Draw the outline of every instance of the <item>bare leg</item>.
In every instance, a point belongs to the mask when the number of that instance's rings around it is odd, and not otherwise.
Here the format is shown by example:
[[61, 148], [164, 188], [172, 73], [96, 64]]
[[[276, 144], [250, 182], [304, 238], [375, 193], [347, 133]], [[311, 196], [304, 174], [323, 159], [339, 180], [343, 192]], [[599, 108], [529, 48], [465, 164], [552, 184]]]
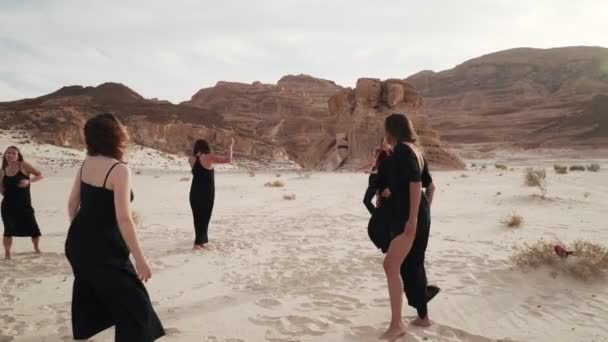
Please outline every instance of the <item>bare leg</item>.
[[400, 235], [393, 240], [390, 245], [383, 264], [387, 279], [391, 309], [391, 320], [389, 328], [380, 338], [394, 341], [406, 333], [402, 321], [403, 283], [402, 282], [400, 271], [401, 266], [406, 256], [406, 251], [398, 245], [404, 245], [398, 239], [405, 239], [405, 235]]
[[41, 253], [41, 252], [39, 247], [40, 237], [33, 237], [32, 240], [34, 247], [36, 253]]
[[428, 315], [428, 314], [423, 318], [417, 318], [411, 322], [411, 324], [416, 326], [423, 327], [429, 327], [433, 324], [432, 323]]
[[11, 253], [12, 241], [12, 237], [8, 237], [4, 236], [3, 239], [3, 244], [5, 252], [5, 259], [11, 259]]

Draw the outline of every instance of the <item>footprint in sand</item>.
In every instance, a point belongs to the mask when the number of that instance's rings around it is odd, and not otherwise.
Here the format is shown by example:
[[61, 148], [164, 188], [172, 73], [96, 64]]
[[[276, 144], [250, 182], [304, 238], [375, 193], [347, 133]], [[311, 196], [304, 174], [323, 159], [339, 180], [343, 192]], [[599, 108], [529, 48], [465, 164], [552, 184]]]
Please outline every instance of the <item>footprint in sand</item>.
[[331, 325], [327, 322], [319, 319], [315, 319], [307, 317], [294, 315], [284, 316], [271, 316], [259, 315], [254, 318], [249, 318], [249, 321], [254, 324], [267, 327], [273, 329], [272, 333], [277, 333], [286, 336], [320, 336], [325, 334], [329, 329]]
[[281, 301], [274, 299], [268, 298], [264, 298], [257, 301], [256, 300], [256, 305], [260, 306], [264, 308], [272, 308], [278, 306], [279, 306], [283, 303]]

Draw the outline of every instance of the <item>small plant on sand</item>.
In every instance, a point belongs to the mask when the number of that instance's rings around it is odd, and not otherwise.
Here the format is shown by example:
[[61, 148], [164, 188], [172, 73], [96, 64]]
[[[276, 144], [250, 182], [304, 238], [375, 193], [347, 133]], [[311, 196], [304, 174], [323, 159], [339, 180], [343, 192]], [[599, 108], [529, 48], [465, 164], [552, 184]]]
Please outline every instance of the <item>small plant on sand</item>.
[[509, 168], [506, 165], [498, 163], [496, 163], [495, 166], [496, 169], [502, 170], [506, 170]]
[[294, 200], [296, 199], [296, 195], [292, 193], [293, 194], [287, 194], [283, 195], [283, 199], [286, 200]]
[[593, 163], [587, 166], [587, 170], [591, 172], [599, 172], [600, 168], [600, 165], [597, 163]]
[[585, 166], [581, 165], [574, 165], [570, 166], [569, 170], [572, 171], [584, 171], [586, 170]]
[[555, 172], [558, 174], [567, 174], [568, 172], [568, 168], [567, 166], [555, 164], [554, 167]]
[[468, 175], [463, 173], [463, 174], [460, 175], [461, 178], [468, 178], [469, 176]]
[[312, 171], [308, 170], [299, 170], [298, 169], [297, 174], [300, 179], [310, 179], [312, 175]]
[[137, 175], [141, 175], [142, 173], [142, 171], [138, 169], [136, 170], [135, 171], [136, 176]]
[[190, 178], [188, 177], [183, 177], [178, 180], [181, 182], [186, 182], [190, 181]]
[[566, 258], [558, 256], [555, 251], [555, 245], [560, 243], [546, 241], [542, 239], [532, 244], [525, 243], [523, 246], [515, 246], [515, 252], [510, 259], [519, 267], [525, 269], [534, 269], [542, 267], [550, 268], [555, 275], [562, 273], [584, 281], [603, 279], [608, 273], [608, 246], [592, 242], [580, 240], [574, 242], [569, 249], [574, 253]]
[[256, 175], [254, 171], [249, 171], [248, 173], [249, 177], [255, 177]]
[[521, 215], [514, 213], [510, 213], [506, 218], [501, 221], [501, 223], [508, 227], [512, 228], [516, 228], [520, 227], [523, 223], [524, 219]]
[[276, 180], [274, 181], [265, 183], [264, 187], [275, 187], [279, 188], [280, 187], [284, 187], [285, 185], [286, 184], [282, 181], [280, 180]]
[[589, 192], [585, 192], [584, 194], [584, 198], [589, 198], [591, 195], [591, 193]]
[[545, 198], [547, 190], [546, 173], [545, 169], [541, 169], [527, 168], [525, 174], [525, 185], [529, 187], [538, 187], [541, 191], [541, 198]]

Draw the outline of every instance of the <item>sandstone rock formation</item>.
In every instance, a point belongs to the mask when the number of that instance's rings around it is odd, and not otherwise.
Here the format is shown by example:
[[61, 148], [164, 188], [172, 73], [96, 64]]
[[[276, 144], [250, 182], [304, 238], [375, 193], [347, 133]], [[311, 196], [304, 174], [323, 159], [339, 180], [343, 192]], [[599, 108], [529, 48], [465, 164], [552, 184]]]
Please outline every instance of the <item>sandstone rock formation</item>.
[[[279, 80], [276, 85], [256, 83], [251, 84], [220, 82], [214, 87], [200, 90], [191, 99], [183, 104], [197, 107], [220, 113], [229, 124], [264, 140], [283, 146], [294, 160], [304, 167], [328, 170], [334, 170], [341, 167], [358, 168], [369, 163], [373, 149], [378, 146], [383, 131], [382, 120], [389, 110], [418, 110], [422, 104], [422, 100], [415, 88], [410, 84], [401, 80], [394, 79], [383, 82], [373, 79], [360, 79], [355, 90], [342, 88], [333, 82], [304, 75], [288, 75]], [[460, 168], [464, 165], [457, 158], [444, 150], [437, 140], [437, 134], [431, 131], [422, 116], [418, 120], [421, 124], [425, 144], [430, 148], [429, 152], [439, 168]]]
[[72, 147], [82, 147], [84, 143], [82, 129], [86, 119], [97, 113], [104, 112], [113, 112], [128, 126], [131, 137], [135, 143], [173, 153], [188, 153], [194, 140], [198, 138], [206, 138], [217, 150], [222, 151], [232, 137], [236, 136], [239, 141], [234, 154], [258, 160], [284, 160], [288, 158], [286, 151], [278, 145], [262, 141], [254, 136], [228, 127], [220, 114], [199, 108], [171, 104], [165, 101], [147, 100], [124, 85], [113, 83], [106, 83], [96, 87], [85, 87], [77, 86], [65, 87], [51, 94], [36, 98], [0, 104], [0, 127], [19, 129], [29, 132], [39, 142]]
[[384, 132], [384, 118], [390, 113], [403, 113], [413, 120], [429, 163], [438, 168], [461, 169], [465, 166], [463, 161], [454, 154], [445, 149], [439, 141], [437, 133], [431, 129], [424, 115], [419, 113], [422, 102], [422, 98], [414, 87], [406, 81], [391, 79], [384, 81], [377, 79], [362, 78], [358, 80], [355, 90], [345, 89], [329, 99], [329, 109], [331, 114], [337, 116], [336, 132], [335, 139], [328, 153], [328, 157], [324, 158], [317, 167], [330, 170], [344, 166], [348, 168], [359, 168], [368, 164], [373, 152], [379, 145]]
[[360, 79], [355, 90], [342, 88], [333, 82], [304, 75], [282, 77], [276, 84], [220, 82], [214, 87], [200, 90], [188, 101], [178, 105], [154, 99], [148, 100], [122, 84], [108, 83], [95, 87], [70, 86], [38, 98], [0, 104], [0, 127], [21, 129], [29, 132], [39, 141], [63, 146], [82, 147], [83, 141], [81, 130], [87, 118], [99, 112], [114, 112], [129, 127], [131, 136], [136, 143], [170, 153], [188, 153], [195, 138], [207, 138], [220, 152], [232, 136], [238, 139], [235, 155], [259, 161], [280, 161], [291, 159], [306, 168], [329, 170], [345, 167], [350, 169], [362, 167], [370, 162], [372, 152], [378, 145], [383, 131], [382, 122], [385, 115], [392, 111], [407, 111], [415, 120], [431, 163], [438, 168], [459, 168], [464, 165], [455, 156], [444, 150], [435, 132], [431, 130], [423, 115], [416, 114], [422, 103], [421, 97], [411, 84], [395, 79], [383, 81], [372, 79]]
[[[594, 126], [598, 123], [595, 119], [586, 121], [586, 126], [574, 130], [564, 122], [571, 122], [594, 103], [595, 95], [608, 94], [608, 49], [597, 47], [565, 47], [567, 48], [543, 49], [520, 48], [494, 53], [470, 60], [452, 69], [440, 72], [424, 71], [407, 78], [420, 91], [425, 101], [424, 110], [434, 128], [438, 130], [445, 141], [452, 143], [483, 143], [535, 147], [568, 146], [572, 144], [586, 146], [608, 146], [608, 132], [580, 133], [595, 130]], [[555, 124], [563, 121], [562, 125]]]

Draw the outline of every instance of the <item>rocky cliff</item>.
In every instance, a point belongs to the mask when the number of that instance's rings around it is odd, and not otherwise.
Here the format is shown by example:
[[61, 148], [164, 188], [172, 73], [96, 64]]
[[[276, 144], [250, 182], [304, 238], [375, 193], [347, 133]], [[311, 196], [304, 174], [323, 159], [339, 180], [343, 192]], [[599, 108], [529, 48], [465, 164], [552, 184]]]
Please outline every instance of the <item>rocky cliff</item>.
[[608, 132], [595, 130], [597, 116], [578, 125], [573, 124], [581, 114], [597, 104], [593, 100], [596, 95], [608, 95], [608, 49], [597, 47], [567, 47], [565, 48], [543, 49], [520, 48], [494, 53], [470, 60], [452, 69], [440, 72], [424, 71], [407, 78], [420, 92], [425, 100], [424, 110], [434, 128], [438, 130], [447, 142], [458, 143], [495, 143], [533, 147], [550, 146], [568, 146], [572, 144], [584, 146], [608, 146]]
[[217, 150], [222, 151], [229, 142], [231, 137], [236, 136], [239, 142], [235, 150], [235, 155], [260, 160], [284, 160], [288, 158], [287, 152], [280, 146], [262, 141], [255, 137], [227, 126], [221, 114], [200, 108], [172, 104], [166, 101], [147, 100], [124, 85], [115, 83], [107, 83], [94, 87], [75, 86], [65, 87], [53, 93], [38, 98], [0, 104], [0, 127], [17, 129], [28, 131], [37, 141], [62, 146], [83, 147], [82, 128], [86, 120], [98, 112], [114, 112], [128, 127], [133, 141], [138, 144], [172, 153], [188, 153], [194, 140], [202, 137], [208, 139]]
[[[372, 150], [378, 146], [383, 133], [382, 120], [390, 111], [416, 111], [422, 106], [422, 99], [412, 85], [401, 80], [388, 80], [360, 79], [355, 89], [340, 87], [333, 82], [304, 75], [282, 77], [275, 85], [256, 82], [251, 84], [220, 82], [214, 87], [200, 90], [190, 100], [182, 104], [220, 113], [228, 124], [263, 140], [283, 146], [294, 160], [305, 167], [327, 170], [333, 170], [343, 167], [354, 169], [362, 167], [370, 162]], [[417, 115], [415, 121], [420, 124], [424, 143], [428, 148], [431, 159], [440, 168], [460, 168], [464, 165], [456, 157], [445, 150], [438, 140], [438, 135], [431, 130], [423, 115]]]

